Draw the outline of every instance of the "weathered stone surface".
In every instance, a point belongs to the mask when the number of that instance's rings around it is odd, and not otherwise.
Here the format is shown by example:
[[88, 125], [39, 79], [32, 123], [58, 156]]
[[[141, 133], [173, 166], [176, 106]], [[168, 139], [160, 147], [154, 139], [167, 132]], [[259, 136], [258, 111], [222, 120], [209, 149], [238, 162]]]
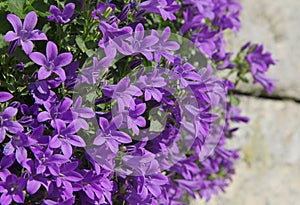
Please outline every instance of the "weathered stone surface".
[[[300, 53], [300, 23], [300, 1], [296, 0], [250, 0], [239, 0], [244, 8], [241, 14], [242, 27], [237, 36], [231, 36], [228, 47], [236, 51], [245, 43], [249, 40], [254, 43], [261, 43], [265, 45], [265, 49], [272, 52], [274, 57], [278, 61], [277, 65], [270, 70], [268, 76], [278, 79], [280, 81], [276, 84], [277, 89], [274, 95], [281, 96], [285, 96], [300, 99], [300, 59], [299, 61]], [[261, 92], [261, 86], [242, 86], [242, 90], [250, 92]]]
[[[279, 101], [259, 99], [252, 97], [241, 97], [241, 106], [244, 115], [250, 116], [251, 122], [247, 125], [242, 125], [235, 138], [231, 140], [228, 146], [236, 148], [241, 147], [242, 158], [237, 164], [236, 168], [237, 173], [233, 178], [233, 183], [227, 188], [227, 192], [216, 197], [207, 204], [212, 205], [271, 205], [298, 204], [300, 200], [300, 117], [300, 104], [290, 101]], [[193, 200], [190, 205], [204, 205], [203, 200]]]

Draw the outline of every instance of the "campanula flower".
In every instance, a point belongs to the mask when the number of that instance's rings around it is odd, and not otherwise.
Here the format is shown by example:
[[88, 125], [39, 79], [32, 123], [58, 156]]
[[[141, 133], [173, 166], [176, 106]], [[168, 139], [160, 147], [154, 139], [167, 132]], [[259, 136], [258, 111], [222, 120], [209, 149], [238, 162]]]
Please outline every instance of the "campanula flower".
[[70, 52], [62, 53], [58, 55], [58, 50], [56, 44], [50, 41], [47, 43], [46, 52], [46, 56], [43, 54], [39, 52], [34, 52], [29, 55], [30, 59], [37, 64], [41, 66], [38, 72], [38, 80], [42, 80], [47, 78], [53, 73], [57, 74], [60, 78], [61, 81], [65, 81], [66, 77], [65, 71], [62, 67], [67, 65], [71, 63], [73, 57], [71, 53]]
[[[14, 29], [14, 32], [12, 31], [7, 32], [4, 39], [5, 41], [13, 43], [15, 42], [15, 44], [14, 48], [19, 45], [21, 45], [24, 51], [28, 56], [32, 51], [34, 46], [32, 42], [32, 41], [41, 40], [47, 40], [47, 39], [46, 35], [39, 30], [34, 30], [35, 25], [36, 27], [37, 21], [37, 17], [36, 13], [33, 11], [27, 14], [23, 23], [23, 25], [20, 19], [20, 18], [13, 14], [9, 14], [7, 15], [7, 19], [12, 25]], [[10, 52], [10, 54], [12, 54], [14, 50], [13, 48]]]
[[58, 23], [63, 24], [65, 24], [71, 21], [74, 13], [75, 5], [74, 3], [70, 3], [66, 4], [62, 12], [61, 11], [60, 9], [53, 5], [50, 6], [50, 11], [51, 15], [48, 16], [48, 21], [50, 21], [54, 20]]

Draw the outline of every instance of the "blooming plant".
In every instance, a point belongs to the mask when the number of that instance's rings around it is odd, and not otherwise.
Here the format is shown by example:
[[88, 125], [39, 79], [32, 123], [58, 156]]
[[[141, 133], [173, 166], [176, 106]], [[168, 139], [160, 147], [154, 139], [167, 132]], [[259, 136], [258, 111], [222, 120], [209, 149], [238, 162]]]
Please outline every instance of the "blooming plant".
[[269, 94], [274, 90], [275, 81], [265, 75], [271, 65], [275, 64], [270, 53], [264, 52], [262, 45], [246, 43], [237, 54], [226, 51], [225, 31], [237, 33], [240, 27], [239, 15], [242, 9], [239, 3], [233, 0], [115, 0], [111, 1], [89, 0], [5, 0], [0, 3], [0, 70], [0, 203], [4, 205], [17, 203], [26, 204], [66, 205], [73, 204], [186, 204], [185, 197], [198, 195], [207, 200], [227, 187], [234, 172], [234, 163], [239, 157], [239, 151], [224, 147], [237, 129], [232, 124], [238, 122], [248, 122], [248, 118], [240, 115], [236, 86], [241, 81], [245, 83], [260, 83]]

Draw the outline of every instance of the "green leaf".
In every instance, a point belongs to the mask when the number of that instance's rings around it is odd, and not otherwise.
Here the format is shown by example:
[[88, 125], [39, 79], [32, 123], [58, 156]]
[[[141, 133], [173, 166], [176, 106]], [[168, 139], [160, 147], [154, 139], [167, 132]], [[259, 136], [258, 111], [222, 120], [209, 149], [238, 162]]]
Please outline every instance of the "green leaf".
[[235, 96], [233, 95], [235, 94], [230, 94], [230, 102], [232, 106], [238, 106], [240, 102], [240, 100]]
[[24, 12], [24, 7], [26, 0], [7, 0], [7, 10], [10, 12], [15, 14], [22, 19], [24, 19], [26, 15]]
[[152, 122], [151, 120], [149, 131], [152, 132], [162, 132], [164, 130], [164, 126], [157, 120], [153, 120]]
[[76, 42], [76, 43], [80, 49], [84, 52], [86, 52], [87, 49], [85, 44], [81, 36], [76, 36], [75, 40]]
[[4, 41], [4, 35], [0, 34], [0, 49], [1, 49], [7, 45], [8, 45], [8, 43]]

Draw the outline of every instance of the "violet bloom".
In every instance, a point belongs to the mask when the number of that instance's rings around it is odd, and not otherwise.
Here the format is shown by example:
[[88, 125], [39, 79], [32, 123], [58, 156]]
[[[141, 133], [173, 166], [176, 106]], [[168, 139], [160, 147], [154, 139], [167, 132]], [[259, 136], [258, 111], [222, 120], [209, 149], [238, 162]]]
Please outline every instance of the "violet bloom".
[[169, 21], [176, 20], [176, 16], [173, 14], [176, 12], [180, 9], [180, 6], [173, 0], [149, 0], [142, 2], [139, 6], [140, 10], [141, 9], [147, 10], [145, 11], [148, 12], [159, 14], [161, 15], [164, 21], [166, 21], [167, 19], [171, 20]]
[[127, 134], [123, 132], [117, 130], [117, 126], [120, 125], [121, 121], [119, 117], [115, 117], [110, 123], [106, 118], [100, 117], [99, 122], [100, 126], [100, 130], [97, 131], [97, 135], [94, 141], [94, 145], [101, 145], [106, 144], [114, 154], [118, 152], [118, 145], [122, 143], [131, 143], [132, 141], [131, 137]]
[[38, 72], [38, 80], [42, 80], [47, 78], [53, 73], [57, 74], [60, 78], [61, 81], [65, 81], [66, 77], [65, 71], [61, 68], [71, 63], [73, 57], [71, 53], [69, 52], [63, 53], [58, 55], [58, 50], [56, 44], [50, 41], [47, 43], [46, 52], [46, 56], [39, 52], [34, 52], [29, 55], [30, 59], [37, 64], [41, 66]]
[[141, 116], [145, 111], [146, 109], [146, 104], [141, 102], [141, 101], [136, 99], [136, 100], [131, 103], [129, 109], [127, 117], [127, 126], [128, 128], [133, 130], [134, 134], [139, 135], [139, 128], [137, 127], [144, 127], [146, 126], [146, 122], [145, 118]]
[[86, 121], [83, 119], [81, 118], [93, 118], [95, 116], [95, 112], [90, 108], [86, 107], [82, 107], [82, 98], [80, 95], [75, 102], [74, 106], [70, 108], [72, 112], [73, 116], [73, 117], [80, 126], [82, 128], [88, 131], [89, 127]]
[[6, 156], [2, 156], [2, 155], [1, 153], [0, 169], [0, 179], [3, 181], [5, 181], [6, 175], [7, 177], [10, 173], [11, 172], [7, 169], [12, 166], [15, 161], [15, 156], [13, 154]]
[[26, 168], [27, 167], [25, 163], [26, 163], [27, 159], [27, 152], [26, 147], [28, 147], [36, 143], [37, 141], [31, 138], [27, 135], [23, 133], [20, 132], [12, 136], [11, 140], [5, 145], [3, 153], [6, 155], [10, 155], [14, 153], [15, 151], [15, 157], [19, 164]]
[[199, 13], [202, 17], [203, 18], [208, 18], [212, 20], [215, 16], [215, 15], [214, 11], [213, 11], [216, 6], [213, 0], [201, 0], [203, 1], [195, 0], [183, 0], [183, 4], [188, 5], [192, 5], [197, 9], [197, 13]]
[[[21, 45], [24, 51], [28, 56], [32, 51], [34, 46], [32, 42], [32, 41], [39, 40], [47, 40], [47, 39], [46, 35], [39, 30], [34, 30], [35, 25], [36, 27], [37, 21], [37, 16], [35, 12], [31, 10], [26, 16], [23, 25], [20, 19], [20, 18], [13, 14], [9, 14], [7, 15], [7, 19], [12, 25], [14, 29], [14, 33], [13, 31], [8, 31], [5, 36], [4, 40], [8, 42], [10, 42], [14, 44], [14, 48], [19, 45]], [[13, 48], [10, 52], [10, 54], [12, 54], [14, 50]]]
[[67, 187], [69, 188], [68, 192], [71, 192], [72, 194], [73, 190], [72, 183], [81, 181], [83, 178], [83, 176], [76, 171], [76, 170], [78, 166], [78, 162], [72, 162], [70, 163], [61, 165], [59, 168], [59, 174], [55, 176], [55, 182], [57, 187], [63, 187], [61, 186]]
[[101, 2], [99, 2], [96, 9], [92, 11], [92, 17], [97, 20], [101, 20], [107, 18], [109, 14], [115, 10], [115, 5], [113, 4], [105, 4]]
[[25, 64], [22, 62], [19, 63], [15, 65], [15, 70], [18, 71], [23, 71], [25, 67]]
[[122, 22], [123, 22], [127, 20], [128, 13], [130, 12], [130, 6], [131, 8], [130, 4], [127, 4], [122, 10], [118, 16], [118, 19]]
[[145, 37], [143, 24], [139, 23], [136, 27], [135, 30], [134, 35], [131, 39], [130, 37], [129, 40], [131, 43], [132, 48], [132, 52], [136, 53], [140, 53], [146, 57], [149, 61], [152, 61], [153, 56], [152, 55], [152, 51], [151, 46], [155, 45], [158, 41], [158, 37], [151, 35]]
[[50, 11], [51, 15], [48, 16], [48, 21], [50, 21], [54, 20], [58, 23], [63, 24], [65, 24], [71, 21], [72, 20], [73, 12], [74, 14], [75, 4], [73, 3], [68, 3], [64, 8], [62, 12], [61, 11], [60, 9], [53, 5], [50, 6]]
[[174, 78], [172, 79], [179, 80], [180, 82], [180, 86], [181, 88], [185, 88], [190, 85], [193, 84], [198, 84], [202, 81], [202, 77], [198, 74], [194, 66], [193, 67], [190, 63], [186, 63], [183, 65], [179, 65], [175, 67], [170, 76]]
[[154, 58], [156, 62], [158, 62], [160, 61], [162, 56], [164, 57], [171, 62], [175, 61], [174, 60], [174, 57], [172, 53], [169, 51], [174, 51], [179, 49], [180, 47], [180, 46], [177, 42], [173, 41], [168, 41], [168, 40], [170, 37], [171, 33], [171, 29], [168, 27], [164, 29], [160, 37], [159, 33], [156, 30], [152, 30], [152, 35], [158, 38], [159, 38], [159, 40], [152, 48], [154, 51]]
[[[83, 176], [83, 180], [79, 182], [74, 184], [74, 187], [79, 190], [82, 190], [84, 195], [81, 199], [88, 201], [92, 204], [107, 204], [107, 201], [110, 201], [111, 193], [113, 186], [112, 182], [103, 174], [97, 174], [93, 171], [89, 170], [84, 170]], [[90, 204], [88, 203], [82, 203], [85, 204]], [[108, 204], [112, 204], [111, 202]], [[88, 199], [85, 198], [87, 197]]]
[[75, 134], [79, 131], [80, 127], [77, 123], [77, 119], [76, 121], [71, 122], [67, 128], [65, 124], [65, 123], [61, 121], [57, 121], [55, 134], [52, 138], [49, 143], [49, 147], [52, 148], [56, 149], [57, 148], [61, 148], [63, 154], [68, 158], [70, 158], [73, 152], [73, 150], [72, 146], [79, 147], [84, 147], [87, 145], [84, 141], [80, 136], [76, 135]]
[[44, 105], [47, 111], [40, 112], [37, 117], [38, 122], [44, 122], [48, 120], [52, 121], [51, 122], [51, 126], [54, 128], [56, 128], [56, 124], [61, 122], [66, 123], [70, 123], [73, 119], [72, 113], [70, 110], [70, 108], [73, 102], [71, 99], [66, 97], [67, 98], [64, 98], [59, 102], [55, 105], [51, 105], [47, 104]]
[[46, 80], [44, 80], [40, 81], [31, 83], [28, 87], [29, 90], [34, 96], [35, 97], [44, 101], [46, 101], [50, 96], [51, 91], [49, 86]]
[[13, 95], [7, 92], [0, 92], [0, 103], [6, 102], [7, 101], [13, 98]]
[[80, 74], [81, 83], [85, 82], [86, 83], [92, 85], [97, 83], [105, 73], [110, 65], [111, 65], [112, 60], [111, 56], [106, 55], [108, 56], [106, 57], [105, 57], [100, 60], [97, 59], [97, 57], [93, 57], [93, 65], [90, 67], [84, 68]]
[[[148, 191], [149, 192], [156, 198], [160, 196], [161, 192], [162, 186], [168, 183], [168, 177], [162, 174], [158, 173], [156, 174], [154, 174], [145, 176], [137, 177], [137, 181], [139, 182], [137, 189], [139, 189], [141, 193], [141, 197], [144, 198], [145, 196], [145, 198], [149, 195]], [[157, 170], [152, 170], [155, 171]], [[153, 171], [148, 171], [151, 172]]]
[[141, 96], [142, 94], [141, 90], [137, 87], [133, 85], [130, 84], [130, 79], [128, 78], [122, 78], [117, 85], [108, 85], [104, 87], [102, 91], [104, 95], [111, 98], [116, 100], [118, 105], [118, 108], [120, 112], [124, 111], [125, 106], [126, 107], [129, 107], [130, 102], [133, 100], [133, 96]]
[[5, 139], [6, 133], [7, 131], [14, 134], [18, 132], [22, 132], [24, 129], [21, 124], [16, 121], [13, 121], [12, 118], [16, 115], [18, 111], [16, 108], [8, 107], [0, 114], [0, 144]]
[[156, 100], [157, 102], [161, 102], [163, 94], [162, 93], [159, 89], [167, 85], [167, 83], [164, 77], [162, 77], [158, 71], [158, 69], [154, 69], [153, 72], [146, 74], [148, 75], [143, 75], [140, 77], [139, 78], [136, 84], [140, 89], [144, 90], [144, 95], [145, 101], [148, 101], [152, 99]]
[[2, 194], [0, 199], [0, 203], [3, 205], [9, 205], [13, 201], [17, 203], [24, 203], [25, 198], [25, 194], [23, 191], [26, 185], [26, 179], [21, 177], [22, 178], [16, 178], [18, 177], [12, 174], [7, 176], [4, 182], [0, 182], [0, 191]]
[[68, 158], [63, 155], [59, 154], [54, 154], [53, 151], [48, 148], [45, 150], [40, 150], [36, 148], [31, 148], [32, 152], [34, 153], [37, 164], [35, 169], [37, 174], [42, 174], [48, 171], [53, 175], [57, 175], [59, 174], [58, 170], [60, 165], [68, 162], [69, 160]]
[[263, 85], [263, 86], [270, 95], [275, 89], [274, 82], [277, 82], [277, 80], [268, 78], [264, 75], [268, 70], [270, 66], [271, 65], [275, 65], [275, 61], [272, 58], [270, 53], [269, 52], [263, 53], [263, 46], [261, 45], [256, 45], [253, 50], [248, 54], [247, 54], [246, 58], [248, 62], [251, 67], [251, 71], [253, 76], [255, 80], [254, 82], [258, 82]]
[[203, 26], [203, 27], [200, 32], [192, 36], [192, 40], [196, 43], [195, 44], [203, 54], [205, 54], [210, 58], [211, 58], [217, 47], [215, 43], [215, 36], [216, 36], [218, 32], [216, 31], [211, 31], [208, 26]]
[[183, 12], [184, 22], [183, 26], [181, 27], [180, 32], [181, 34], [185, 34], [190, 30], [194, 30], [202, 26], [203, 24], [202, 25], [201, 20], [204, 18], [200, 15], [196, 15], [194, 16], [191, 8], [189, 6], [185, 12]]
[[132, 32], [132, 28], [128, 26], [126, 26], [122, 28], [118, 28], [118, 25], [115, 23], [111, 24], [111, 25], [105, 22], [100, 22], [99, 27], [103, 36], [101, 40], [99, 41], [98, 46], [104, 48], [106, 53], [110, 58], [114, 58], [116, 55], [116, 50], [125, 55], [128, 55], [132, 53], [132, 52], [129, 46], [125, 41], [127, 39], [131, 36]]

